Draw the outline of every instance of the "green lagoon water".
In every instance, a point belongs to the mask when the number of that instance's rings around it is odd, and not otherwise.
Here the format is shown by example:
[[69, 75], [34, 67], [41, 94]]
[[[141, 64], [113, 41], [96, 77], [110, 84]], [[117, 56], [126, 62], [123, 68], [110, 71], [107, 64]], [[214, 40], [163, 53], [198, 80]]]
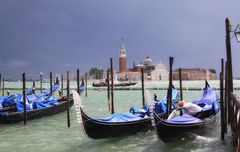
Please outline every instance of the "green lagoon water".
[[[191, 140], [182, 139], [181, 141], [168, 144], [162, 143], [157, 137], [155, 130], [147, 132], [142, 132], [135, 135], [125, 137], [95, 140], [86, 137], [80, 123], [77, 123], [74, 108], [73, 106], [70, 111], [71, 125], [70, 129], [67, 126], [67, 116], [66, 112], [55, 115], [28, 121], [27, 126], [24, 126], [23, 122], [16, 123], [14, 124], [0, 125], [1, 130], [0, 133], [0, 152], [112, 152], [157, 152], [161, 151], [192, 152], [203, 152], [216, 151], [218, 152], [233, 151], [231, 135], [230, 131], [228, 131], [225, 142], [221, 142], [220, 137], [220, 121], [214, 129], [205, 136], [197, 136]], [[84, 105], [84, 109], [89, 116], [94, 117], [99, 117], [108, 116], [110, 113], [107, 106], [107, 94], [106, 90], [99, 89], [101, 90], [88, 90], [88, 98], [83, 95], [82, 100]], [[114, 95], [115, 103], [115, 112], [124, 112], [129, 111], [129, 109], [132, 105], [141, 106], [141, 90], [116, 90]], [[191, 101], [198, 98], [202, 92], [201, 90], [190, 91], [184, 89], [183, 94], [185, 101]], [[183, 87], [197, 87], [202, 88], [204, 85], [204, 81], [183, 81]], [[146, 82], [146, 88], [152, 88], [156, 87], [159, 88], [166, 87], [168, 84], [167, 80], [160, 82]], [[168, 90], [150, 90], [150, 94], [156, 93], [159, 99], [164, 97]], [[16, 82], [12, 83], [5, 83], [5, 86], [10, 88], [21, 87], [21, 82]], [[216, 81], [209, 81], [211, 86], [218, 88], [220, 82]], [[240, 87], [240, 81], [234, 81], [234, 87]], [[71, 83], [72, 88], [76, 88], [76, 83]], [[29, 88], [31, 85], [31, 81], [26, 84]], [[11, 90], [11, 93], [16, 93], [21, 91], [17, 91]], [[178, 83], [177, 81], [173, 83], [178, 88]], [[138, 83], [135, 87], [139, 87], [142, 85]], [[239, 94], [240, 91], [236, 90], [235, 93]], [[49, 84], [43, 84], [47, 88]], [[89, 88], [91, 84], [89, 83]]]

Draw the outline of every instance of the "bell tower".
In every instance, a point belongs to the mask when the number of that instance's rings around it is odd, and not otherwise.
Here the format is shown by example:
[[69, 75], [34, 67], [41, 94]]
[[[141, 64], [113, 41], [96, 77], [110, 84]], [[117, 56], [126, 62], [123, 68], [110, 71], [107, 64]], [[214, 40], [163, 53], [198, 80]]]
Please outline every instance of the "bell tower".
[[124, 42], [122, 37], [119, 50], [119, 73], [125, 72], [126, 70], [126, 52]]

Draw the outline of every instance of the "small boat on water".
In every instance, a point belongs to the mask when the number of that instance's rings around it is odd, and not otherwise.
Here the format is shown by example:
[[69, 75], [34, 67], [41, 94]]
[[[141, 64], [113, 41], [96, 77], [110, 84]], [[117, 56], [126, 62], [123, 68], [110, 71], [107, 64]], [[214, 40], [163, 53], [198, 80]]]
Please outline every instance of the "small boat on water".
[[[6, 104], [4, 108], [2, 104], [3, 102], [3, 101], [8, 99], [11, 98], [12, 99], [17, 97], [18, 96], [11, 94], [13, 95], [1, 96], [0, 97], [0, 112], [7, 111], [10, 109], [16, 109], [14, 107], [10, 107], [7, 105]], [[33, 83], [32, 87], [25, 90], [26, 95], [29, 96], [35, 93], [36, 88], [35, 87], [35, 81], [33, 81]]]
[[[135, 85], [138, 83], [136, 82], [114, 82], [114, 86], [118, 87], [122, 87]], [[95, 87], [107, 87], [108, 86], [107, 82], [103, 81], [98, 81], [100, 82], [93, 82], [92, 86]]]
[[[113, 82], [114, 86], [117, 87], [122, 87], [136, 85], [137, 83], [138, 82], [126, 81], [118, 81], [117, 76], [115, 76]], [[108, 85], [108, 79], [104, 79], [106, 80], [102, 80], [94, 81], [92, 84], [93, 87], [107, 87]], [[111, 81], [109, 81], [110, 86], [111, 85]]]
[[[92, 118], [87, 115], [83, 110], [82, 108], [81, 99], [77, 92], [73, 90], [73, 97], [76, 110], [77, 116], [82, 123], [85, 132], [88, 137], [95, 139], [118, 137], [130, 135], [154, 129], [151, 116], [151, 106], [147, 104], [148, 105], [144, 105], [142, 109], [138, 109], [132, 108], [131, 107], [130, 112], [120, 113], [116, 113], [104, 118]], [[160, 102], [164, 102], [166, 103], [165, 97], [163, 100], [159, 101]], [[155, 105], [159, 103], [154, 103]], [[173, 92], [175, 93], [176, 89]], [[173, 96], [173, 100], [175, 96]]]
[[[50, 95], [52, 94], [59, 88], [59, 84], [58, 79], [54, 85], [53, 84], [52, 90], [50, 89], [43, 91], [42, 93], [27, 95], [26, 98], [27, 106], [26, 104], [27, 114], [27, 119], [29, 120], [45, 116], [47, 116], [65, 111], [67, 110], [67, 106], [68, 102], [66, 97], [62, 97], [58, 99], [54, 96]], [[23, 98], [22, 94], [18, 94], [17, 96], [11, 96], [4, 99], [2, 103], [1, 103], [3, 107], [0, 110], [0, 124], [4, 124], [13, 123], [24, 120], [24, 109]], [[73, 105], [73, 100], [70, 100], [70, 105]]]
[[156, 127], [157, 134], [159, 139], [166, 143], [169, 142], [177, 141], [188, 138], [188, 137], [192, 137], [197, 134], [198, 135], [203, 135], [211, 130], [216, 124], [218, 120], [219, 116], [219, 99], [215, 92], [206, 81], [206, 84], [202, 95], [199, 99], [192, 102], [193, 103], [201, 107], [202, 107], [204, 113], [204, 117], [200, 118], [192, 116], [187, 114], [183, 114], [182, 116], [178, 115], [170, 119], [166, 119], [166, 113], [156, 114], [158, 113], [154, 112], [155, 127]]

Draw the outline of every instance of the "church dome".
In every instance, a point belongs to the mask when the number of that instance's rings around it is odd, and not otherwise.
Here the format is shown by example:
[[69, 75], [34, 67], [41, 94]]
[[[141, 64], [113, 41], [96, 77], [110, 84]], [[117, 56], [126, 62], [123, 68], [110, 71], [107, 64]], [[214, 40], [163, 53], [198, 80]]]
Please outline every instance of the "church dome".
[[144, 65], [148, 66], [152, 65], [152, 61], [150, 57], [148, 55], [144, 62]]

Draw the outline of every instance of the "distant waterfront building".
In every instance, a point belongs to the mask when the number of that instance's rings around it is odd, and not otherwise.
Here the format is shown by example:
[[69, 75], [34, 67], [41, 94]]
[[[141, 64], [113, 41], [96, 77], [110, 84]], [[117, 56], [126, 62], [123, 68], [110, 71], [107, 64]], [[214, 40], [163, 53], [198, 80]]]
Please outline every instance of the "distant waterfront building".
[[139, 72], [129, 71], [128, 71], [121, 73], [117, 73], [117, 77], [118, 81], [139, 81], [141, 78], [141, 73]]
[[139, 73], [141, 72], [141, 68], [143, 68], [145, 73], [145, 79], [150, 80], [156, 81], [159, 80], [168, 80], [169, 78], [169, 73], [167, 69], [164, 64], [161, 63], [157, 64], [152, 64], [152, 60], [148, 55], [147, 58], [144, 60], [144, 64], [141, 63], [134, 66], [131, 70], [134, 71], [138, 71]]
[[168, 80], [169, 78], [169, 73], [164, 64], [160, 63], [160, 64], [155, 65], [155, 69], [151, 71], [151, 80]]
[[[217, 78], [216, 72], [215, 69], [198, 68], [183, 68], [185, 69], [181, 69], [181, 71], [182, 75], [181, 73], [182, 80], [216, 80]], [[177, 69], [173, 71], [173, 80], [179, 80], [179, 69]]]
[[119, 50], [119, 72], [115, 73], [117, 74], [117, 79], [120, 81], [139, 81], [141, 78], [141, 68], [145, 69], [144, 70], [144, 78], [147, 80], [167, 80], [168, 78], [169, 73], [165, 66], [162, 64], [152, 64], [152, 60], [148, 55], [147, 57], [144, 61], [144, 64], [140, 63], [136, 65], [134, 61], [133, 66], [133, 67], [129, 69], [127, 69], [126, 62], [126, 51], [123, 39], [121, 39], [121, 42]]
[[[143, 63], [136, 64], [134, 61], [133, 64], [132, 68], [127, 69], [127, 65], [126, 58], [127, 58], [125, 46], [124, 42], [122, 37], [119, 49], [119, 71], [114, 71], [114, 80], [123, 81], [137, 81], [141, 80], [141, 70], [143, 67], [144, 71], [144, 76], [145, 80], [155, 81], [162, 80], [168, 80], [169, 78], [169, 72], [164, 64], [161, 63], [157, 64], [153, 64], [152, 60], [148, 55], [146, 59], [145, 59]], [[182, 80], [215, 80], [218, 78], [217, 77], [215, 69], [197, 68], [183, 68], [182, 71]], [[173, 70], [173, 80], [179, 80], [179, 69], [175, 69], [177, 70]], [[107, 75], [106, 71], [104, 71], [103, 76], [104, 79], [107, 79]]]

